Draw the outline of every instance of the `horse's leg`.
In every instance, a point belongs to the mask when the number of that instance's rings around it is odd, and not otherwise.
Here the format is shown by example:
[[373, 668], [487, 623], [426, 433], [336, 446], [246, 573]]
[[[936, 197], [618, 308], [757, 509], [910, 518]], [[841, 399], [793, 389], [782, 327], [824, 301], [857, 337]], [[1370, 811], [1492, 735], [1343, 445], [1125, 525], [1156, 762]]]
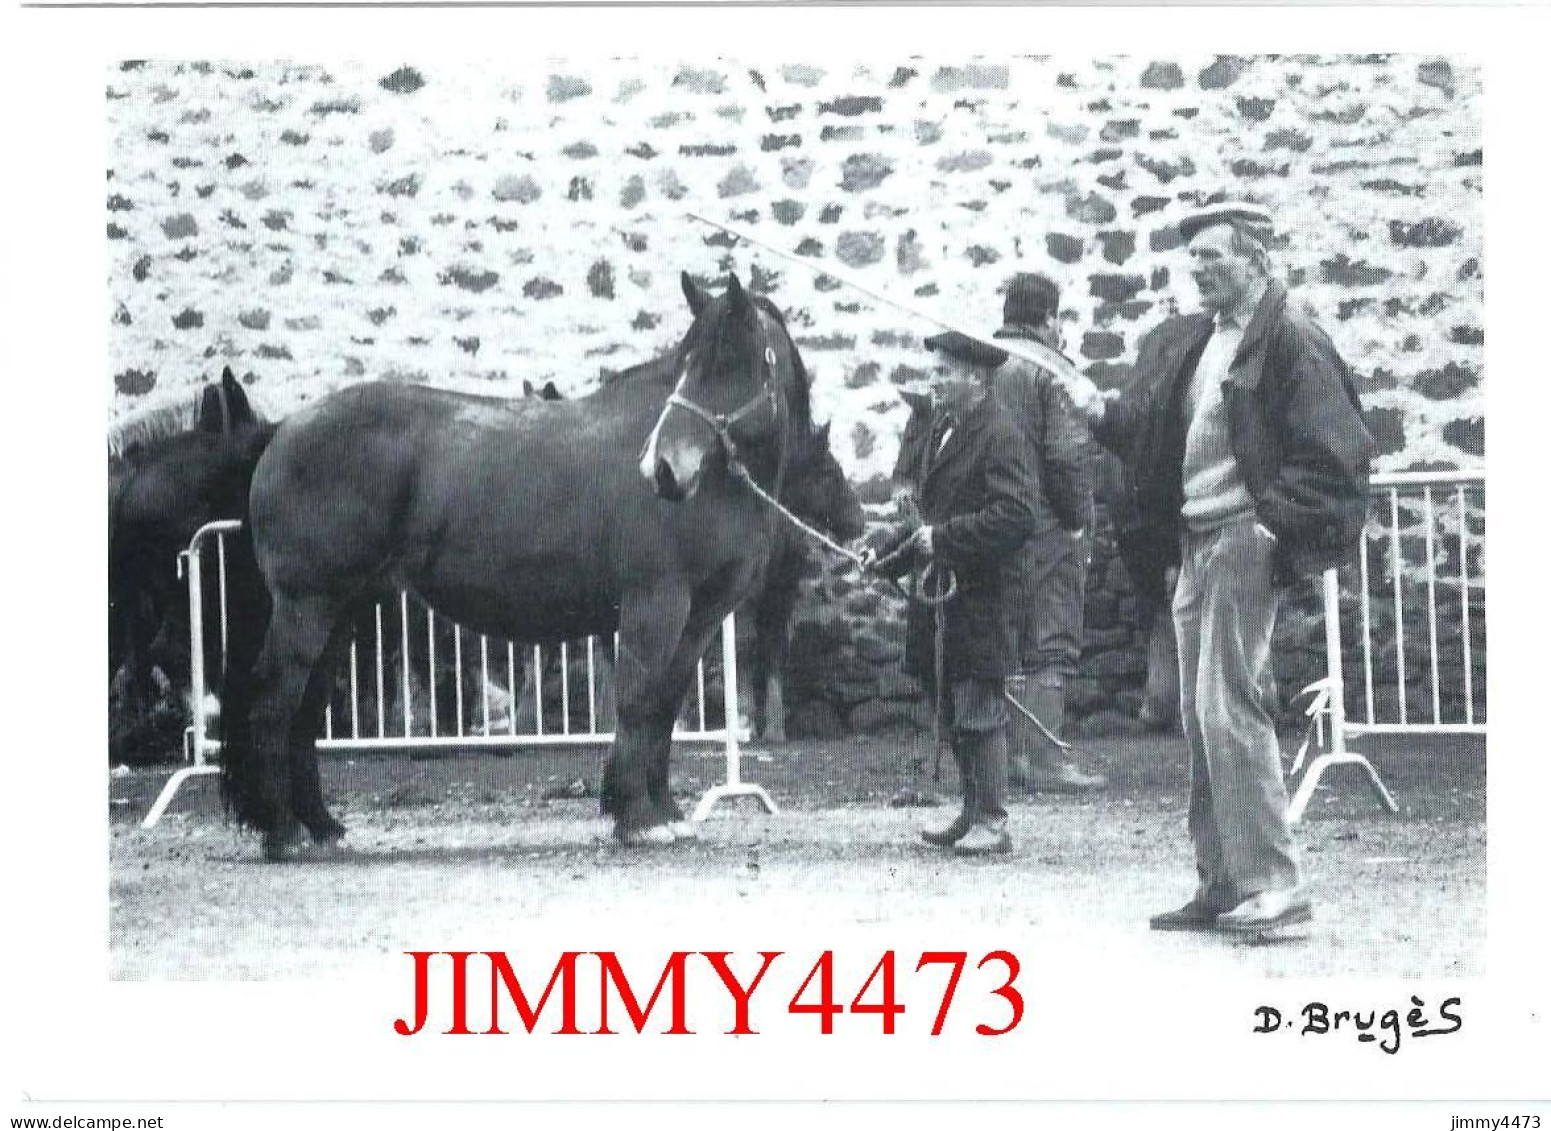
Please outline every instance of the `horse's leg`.
[[790, 623], [798, 596], [799, 576], [796, 569], [784, 569], [776, 576], [772, 577], [756, 606], [755, 670], [756, 724], [762, 737], [770, 743], [785, 743], [784, 669], [790, 641]]
[[666, 692], [664, 682], [689, 616], [690, 595], [680, 586], [666, 585], [626, 600], [621, 612], [620, 648], [615, 675], [618, 718], [614, 743], [601, 790], [602, 811], [615, 819], [615, 835], [626, 844], [672, 843], [669, 818], [652, 801], [650, 784], [659, 746], [670, 741], [673, 721], [683, 693], [673, 697]]
[[[309, 687], [325, 655], [337, 618], [337, 604], [329, 598], [276, 595], [267, 635], [254, 671], [251, 738], [257, 778], [259, 824], [264, 833], [264, 853], [269, 860], [289, 860], [297, 854], [301, 827], [295, 807], [297, 773], [301, 773], [300, 792], [307, 797], [315, 787], [316, 753], [311, 741], [317, 736], [305, 714]], [[309, 807], [308, 820], [318, 824], [320, 815]]]
[[[669, 711], [682, 700], [694, 682], [697, 665], [719, 630], [721, 618], [712, 613], [691, 612], [678, 645], [663, 677], [662, 688]], [[694, 838], [695, 832], [685, 821], [682, 810], [672, 796], [671, 785], [672, 713], [666, 727], [655, 730], [648, 778], [648, 792], [655, 810], [667, 822], [676, 839]], [[738, 725], [735, 719], [725, 721], [728, 726]]]
[[301, 705], [291, 729], [289, 746], [292, 809], [315, 843], [327, 846], [335, 845], [343, 836], [346, 829], [329, 812], [323, 796], [315, 741], [321, 730], [339, 659], [348, 648], [353, 633], [355, 617], [346, 617], [337, 623], [320, 660], [313, 668]]

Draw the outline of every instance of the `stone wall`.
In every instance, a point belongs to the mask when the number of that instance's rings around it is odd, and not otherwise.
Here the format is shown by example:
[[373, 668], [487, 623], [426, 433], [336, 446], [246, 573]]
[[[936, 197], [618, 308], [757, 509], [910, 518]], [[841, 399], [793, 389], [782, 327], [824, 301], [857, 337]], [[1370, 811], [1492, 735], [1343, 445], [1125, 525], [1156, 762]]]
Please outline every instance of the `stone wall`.
[[[923, 370], [919, 321], [684, 218], [686, 210], [738, 226], [821, 267], [836, 263], [885, 292], [991, 324], [1000, 311], [999, 287], [1014, 270], [1043, 269], [1064, 286], [1067, 348], [1101, 384], [1122, 383], [1137, 337], [1165, 314], [1196, 304], [1173, 222], [1188, 205], [1215, 191], [1253, 195], [1276, 211], [1283, 240], [1276, 258], [1359, 373], [1383, 469], [1480, 465], [1484, 451], [1480, 77], [1474, 67], [1433, 57], [898, 59], [838, 69], [750, 58], [660, 66], [613, 60], [507, 74], [493, 68], [124, 63], [107, 77], [110, 382], [113, 415], [174, 397], [231, 363], [269, 413], [281, 415], [335, 387], [363, 379], [411, 380], [504, 394], [552, 378], [568, 396], [587, 392], [601, 375], [669, 347], [688, 323], [676, 279], [683, 268], [707, 280], [734, 269], [787, 311], [844, 466], [875, 500], [907, 414], [894, 388]], [[830, 565], [817, 570], [799, 622], [796, 710], [822, 732], [914, 717], [900, 676], [894, 600]], [[1133, 709], [1140, 671], [1135, 606], [1102, 532], [1094, 558], [1088, 708]]]

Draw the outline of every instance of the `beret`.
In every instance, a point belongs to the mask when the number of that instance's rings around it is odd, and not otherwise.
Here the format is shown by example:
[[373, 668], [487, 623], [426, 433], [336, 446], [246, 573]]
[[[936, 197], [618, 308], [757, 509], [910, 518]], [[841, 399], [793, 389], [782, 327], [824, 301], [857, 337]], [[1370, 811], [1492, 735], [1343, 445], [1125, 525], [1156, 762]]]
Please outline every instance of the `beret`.
[[1004, 363], [1010, 355], [1006, 351], [956, 331], [948, 331], [925, 338], [924, 344], [927, 349], [975, 365], [994, 368]]

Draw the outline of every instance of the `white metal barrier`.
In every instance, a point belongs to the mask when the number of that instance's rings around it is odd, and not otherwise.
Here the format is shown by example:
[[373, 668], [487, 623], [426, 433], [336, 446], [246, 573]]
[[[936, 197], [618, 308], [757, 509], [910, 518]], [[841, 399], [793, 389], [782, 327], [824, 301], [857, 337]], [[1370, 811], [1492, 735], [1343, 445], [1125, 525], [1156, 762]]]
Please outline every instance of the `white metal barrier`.
[[[1310, 688], [1317, 696], [1309, 711], [1328, 727], [1329, 747], [1310, 762], [1290, 803], [1289, 816], [1296, 821], [1302, 817], [1324, 772], [1333, 765], [1350, 764], [1361, 768], [1382, 804], [1394, 813], [1398, 807], [1368, 758], [1350, 748], [1351, 740], [1372, 734], [1485, 734], [1484, 651], [1473, 636], [1485, 626], [1485, 473], [1480, 471], [1375, 474], [1370, 483], [1377, 503], [1360, 542], [1357, 564], [1323, 575], [1323, 598], [1327, 675]], [[1350, 655], [1343, 650], [1344, 617], [1354, 620], [1357, 646]], [[1343, 593], [1342, 575], [1356, 582]]]
[[[525, 647], [467, 631], [401, 592], [397, 600], [376, 605], [366, 640], [353, 639], [327, 706], [319, 750], [371, 752], [609, 744], [613, 741], [611, 670], [605, 673], [604, 645], [595, 638], [551, 648]], [[184, 736], [186, 766], [173, 773], [141, 825], [152, 828], [188, 777], [217, 773], [219, 715], [205, 661], [205, 568], [214, 557], [222, 661], [228, 646], [227, 538], [242, 528], [239, 521], [217, 521], [200, 528], [179, 558], [179, 573], [188, 577], [191, 645], [192, 721]], [[748, 738], [739, 725], [735, 626], [732, 614], [721, 624], [722, 718], [716, 721], [708, 693], [705, 660], [698, 665], [688, 722], [681, 718], [673, 740], [723, 745], [727, 780], [708, 789], [691, 816], [702, 821], [720, 799], [752, 795], [772, 814], [777, 807], [762, 786], [742, 781], [740, 743]], [[437, 668], [438, 643], [451, 649], [451, 664]], [[451, 676], [451, 702], [439, 687]], [[617, 636], [608, 646], [608, 661], [617, 653]], [[556, 680], [546, 679], [552, 662], [557, 665]], [[396, 614], [396, 632], [387, 629]]]

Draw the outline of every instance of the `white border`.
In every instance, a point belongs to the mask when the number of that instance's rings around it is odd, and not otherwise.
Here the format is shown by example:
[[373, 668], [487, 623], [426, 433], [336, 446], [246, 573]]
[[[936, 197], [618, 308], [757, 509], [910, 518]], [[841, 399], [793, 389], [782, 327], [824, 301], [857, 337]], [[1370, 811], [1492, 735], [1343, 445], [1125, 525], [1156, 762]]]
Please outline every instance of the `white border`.
[[[0, 840], [6, 891], [0, 1115], [111, 1114], [110, 1108], [17, 1107], [18, 1098], [188, 1099], [408, 1097], [478, 1099], [561, 1094], [589, 1098], [982, 1097], [1436, 1099], [1545, 1097], [1550, 997], [1546, 968], [1545, 675], [1539, 659], [1544, 595], [1545, 250], [1545, 57], [1551, 22], [1545, 9], [1214, 9], [757, 10], [166, 12], [3, 12], [5, 242], [0, 246], [7, 408], [3, 443], [6, 745]], [[387, 1028], [405, 993], [397, 968], [350, 985], [141, 985], [108, 983], [99, 665], [89, 658], [102, 639], [101, 392], [106, 347], [103, 87], [108, 61], [123, 58], [321, 58], [342, 53], [392, 64], [500, 55], [504, 61], [624, 53], [693, 61], [756, 42], [767, 58], [896, 58], [915, 52], [1114, 54], [1400, 51], [1474, 57], [1485, 69], [1488, 351], [1492, 490], [1490, 935], [1486, 975], [1470, 980], [1150, 984], [1117, 969], [1111, 982], [1041, 980], [1034, 1004], [1041, 1019], [1001, 1046], [842, 1036], [820, 1040], [789, 1028], [754, 1039], [402, 1041]], [[1351, 1046], [1254, 1042], [1243, 1021], [1262, 997], [1401, 1003], [1414, 991], [1430, 1001], [1462, 994], [1470, 1022], [1460, 1035], [1384, 1058]], [[774, 939], [690, 924], [677, 939], [619, 938], [600, 922], [473, 945], [630, 947], [645, 960], [671, 946], [917, 948], [934, 940], [885, 930], [810, 938], [799, 926]], [[337, 1123], [347, 1111], [325, 1108], [168, 1109], [169, 1126]], [[675, 1119], [819, 1119], [810, 1109], [691, 1109]], [[388, 1126], [438, 1125], [431, 1109], [374, 1107], [359, 1115]], [[574, 1113], [564, 1107], [491, 1109], [492, 1126]], [[1462, 1104], [1430, 1109], [1419, 1125], [1477, 1112]], [[480, 1108], [456, 1108], [448, 1125], [483, 1125]], [[1243, 1113], [1276, 1125], [1288, 1111]], [[577, 1118], [636, 1118], [610, 1110]]]

